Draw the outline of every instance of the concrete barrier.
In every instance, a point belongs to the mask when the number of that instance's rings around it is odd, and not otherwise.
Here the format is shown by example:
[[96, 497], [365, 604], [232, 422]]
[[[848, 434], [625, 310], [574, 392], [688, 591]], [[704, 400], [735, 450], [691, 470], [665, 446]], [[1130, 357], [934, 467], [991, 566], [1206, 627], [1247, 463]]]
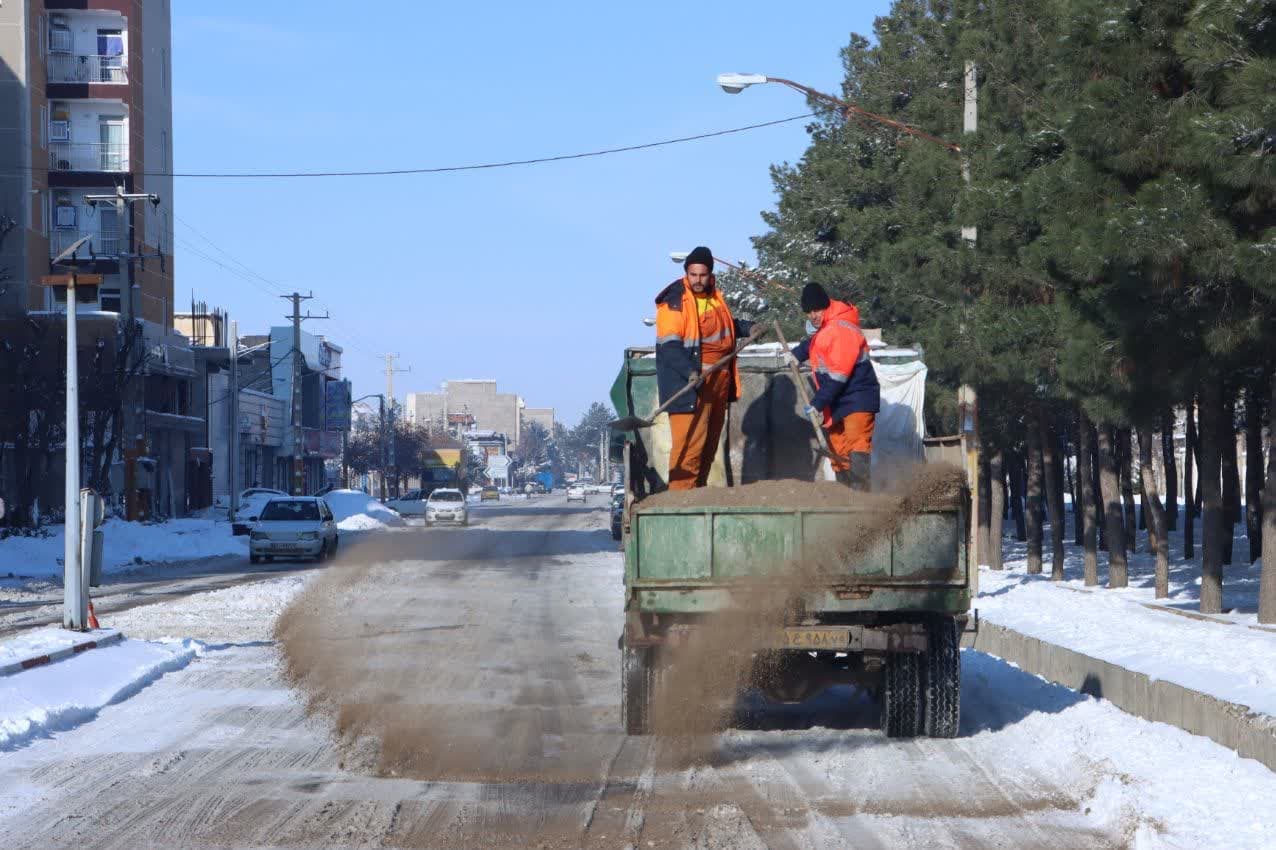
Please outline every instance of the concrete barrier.
[[1204, 736], [1276, 771], [1276, 717], [1253, 711], [1247, 706], [1236, 704], [1108, 662], [1025, 635], [1012, 629], [982, 620], [977, 633], [963, 635], [963, 645], [1013, 663], [1027, 671], [1064, 686], [1110, 702], [1124, 711], [1147, 720], [1167, 723], [1191, 733]]

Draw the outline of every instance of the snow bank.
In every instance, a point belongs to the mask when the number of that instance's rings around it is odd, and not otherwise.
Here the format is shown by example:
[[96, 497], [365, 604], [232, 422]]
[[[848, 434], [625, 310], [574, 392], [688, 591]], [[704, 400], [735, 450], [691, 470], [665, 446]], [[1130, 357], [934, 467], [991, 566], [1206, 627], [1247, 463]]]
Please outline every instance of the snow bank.
[[75, 727], [92, 720], [103, 708], [126, 700], [166, 673], [186, 666], [197, 654], [199, 647], [191, 642], [163, 644], [126, 640], [111, 646], [92, 650], [70, 659], [0, 678], [0, 752], [16, 749], [35, 739]]
[[[206, 519], [184, 518], [158, 523], [142, 523], [111, 519], [104, 523], [104, 572], [120, 572], [142, 562], [167, 562], [228, 555], [247, 556], [246, 538], [232, 536], [229, 523]], [[60, 563], [64, 555], [64, 525], [49, 526], [50, 537], [9, 537], [0, 541], [0, 576], [11, 575], [22, 577], [60, 577], [64, 569]]]
[[266, 581], [254, 582], [103, 615], [104, 624], [123, 631], [131, 637], [166, 641], [194, 638], [216, 645], [229, 642], [241, 644], [272, 640], [274, 621], [310, 579], [310, 575], [302, 574]]
[[406, 524], [399, 514], [361, 491], [355, 490], [334, 490], [323, 496], [333, 513], [339, 529], [345, 531], [358, 531], [375, 530], [393, 526], [402, 526]]
[[[1114, 664], [1276, 716], [1276, 632], [1253, 627], [1259, 570], [1243, 562], [1226, 568], [1225, 602], [1236, 607], [1229, 616], [1199, 618], [1199, 565], [1178, 560], [1171, 564], [1170, 599], [1154, 600], [1152, 558], [1143, 552], [1130, 556], [1130, 588], [1084, 587], [1080, 552], [1069, 544], [1065, 564], [1065, 582], [1050, 582], [1047, 574], [1027, 575], [1022, 544], [1007, 540], [1010, 557], [1003, 572], [980, 568], [980, 593], [973, 604], [982, 618], [1025, 634]], [[1106, 582], [1106, 555], [1100, 552], [1100, 582]], [[1235, 546], [1236, 553], [1244, 552], [1242, 537]]]

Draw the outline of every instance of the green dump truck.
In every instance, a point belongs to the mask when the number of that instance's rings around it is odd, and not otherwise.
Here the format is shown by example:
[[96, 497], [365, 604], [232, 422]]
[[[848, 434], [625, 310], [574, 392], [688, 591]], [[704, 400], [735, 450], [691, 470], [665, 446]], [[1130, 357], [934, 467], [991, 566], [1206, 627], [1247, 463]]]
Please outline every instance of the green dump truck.
[[[613, 435], [613, 456], [625, 469], [626, 501], [622, 524], [625, 559], [625, 626], [622, 638], [622, 718], [630, 735], [650, 732], [655, 686], [667, 664], [676, 663], [678, 645], [696, 628], [712, 628], [715, 613], [732, 609], [734, 594], [786, 563], [822, 551], [822, 543], [864, 527], [879, 527], [865, 499], [829, 507], [749, 506], [725, 497], [715, 507], [710, 489], [778, 479], [812, 479], [819, 462], [811, 427], [802, 416], [795, 388], [774, 344], [747, 348], [740, 358], [742, 397], [732, 408], [713, 473], [695, 508], [644, 507], [644, 499], [665, 489], [669, 447], [668, 424], [658, 418], [651, 427]], [[821, 563], [821, 585], [803, 585], [795, 612], [777, 629], [766, 651], [785, 653], [782, 678], [765, 688], [770, 699], [799, 702], [836, 683], [854, 683], [880, 695], [882, 730], [891, 737], [953, 737], [958, 733], [960, 697], [960, 635], [966, 627], [970, 603], [965, 502], [958, 497], [941, 508], [910, 515], [850, 563]], [[920, 399], [908, 395], [907, 383], [924, 385], [925, 368], [916, 350], [887, 349], [874, 352], [873, 361], [883, 385], [883, 406], [874, 447], [875, 488], [894, 462], [901, 466], [921, 461]], [[617, 412], [647, 417], [658, 405], [653, 349], [631, 348], [611, 392]]]

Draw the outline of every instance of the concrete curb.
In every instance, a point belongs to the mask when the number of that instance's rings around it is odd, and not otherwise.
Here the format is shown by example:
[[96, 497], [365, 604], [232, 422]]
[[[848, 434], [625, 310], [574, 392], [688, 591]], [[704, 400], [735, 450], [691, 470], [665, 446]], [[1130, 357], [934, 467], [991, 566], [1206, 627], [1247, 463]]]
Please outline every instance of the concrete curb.
[[49, 664], [69, 658], [95, 648], [105, 647], [121, 641], [124, 637], [122, 633], [117, 631], [112, 631], [99, 637], [95, 637], [74, 643], [70, 646], [44, 655], [36, 656], [0, 666], [0, 677], [12, 675], [32, 668]]
[[1053, 682], [1089, 695], [1105, 699], [1124, 711], [1147, 720], [1167, 723], [1191, 733], [1204, 736], [1276, 771], [1276, 717], [1253, 711], [1247, 706], [1230, 702], [1027, 636], [1012, 629], [982, 620], [977, 635], [963, 635], [963, 645], [1000, 658]]

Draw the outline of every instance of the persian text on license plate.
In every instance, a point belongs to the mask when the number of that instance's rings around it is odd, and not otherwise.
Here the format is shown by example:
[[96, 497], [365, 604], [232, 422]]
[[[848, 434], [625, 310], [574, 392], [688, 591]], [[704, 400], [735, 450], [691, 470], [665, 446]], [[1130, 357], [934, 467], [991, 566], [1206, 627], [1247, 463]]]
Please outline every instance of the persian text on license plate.
[[784, 644], [786, 648], [803, 649], [841, 649], [847, 647], [849, 643], [848, 634], [845, 630], [838, 629], [800, 628], [789, 627], [784, 629]]

